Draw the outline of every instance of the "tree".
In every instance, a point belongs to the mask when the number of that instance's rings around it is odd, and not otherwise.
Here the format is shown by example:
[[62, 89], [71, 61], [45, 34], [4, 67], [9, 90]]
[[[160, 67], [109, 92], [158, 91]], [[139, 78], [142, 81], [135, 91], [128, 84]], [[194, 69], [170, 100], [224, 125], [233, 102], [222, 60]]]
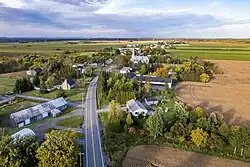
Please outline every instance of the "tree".
[[210, 129], [210, 122], [208, 118], [205, 117], [201, 117], [203, 118], [198, 119], [195, 124], [196, 126], [197, 127], [206, 130], [204, 131], [209, 131]]
[[206, 83], [210, 81], [210, 78], [208, 74], [204, 73], [203, 72], [200, 76], [200, 81], [204, 83]]
[[131, 114], [128, 114], [126, 118], [126, 124], [130, 126], [133, 124], [133, 120]]
[[207, 141], [208, 135], [205, 131], [204, 133], [203, 130], [199, 128], [196, 129], [191, 131], [191, 138], [194, 143], [197, 147], [205, 147], [207, 145]]
[[155, 140], [157, 136], [162, 136], [163, 134], [163, 123], [157, 110], [152, 117], [151, 115], [146, 121], [146, 127], [150, 134], [150, 136], [153, 136]]
[[139, 71], [141, 75], [146, 75], [148, 73], [148, 69], [146, 64], [142, 64], [140, 67], [140, 70]]
[[108, 111], [108, 118], [110, 123], [118, 123], [123, 120], [124, 116], [124, 112], [120, 109], [120, 104], [116, 103], [113, 99], [109, 104]]
[[218, 132], [218, 133], [226, 139], [227, 139], [227, 138], [229, 134], [229, 128], [227, 124], [225, 123], [223, 123], [220, 127], [219, 125]]
[[49, 76], [47, 79], [46, 83], [45, 81], [46, 86], [50, 88], [54, 85], [55, 77], [53, 76]]
[[210, 149], [215, 150], [219, 150], [219, 151], [223, 150], [225, 143], [221, 137], [221, 136], [218, 135], [214, 133], [211, 133], [210, 138], [208, 140], [208, 145]]
[[155, 72], [154, 71], [154, 75], [158, 76], [159, 77], [166, 77], [164, 78], [168, 77], [168, 69], [165, 67], [161, 68], [157, 68]]
[[186, 124], [188, 120], [189, 116], [189, 111], [187, 111], [183, 103], [179, 102], [176, 102], [174, 107], [174, 111], [176, 111], [176, 115], [177, 121], [178, 122]]
[[206, 117], [206, 113], [205, 112], [201, 107], [198, 107], [196, 108], [190, 112], [190, 121], [194, 123], [195, 122], [199, 119], [202, 118]]
[[18, 157], [18, 152], [14, 145], [13, 140], [10, 136], [6, 135], [1, 135], [0, 138], [0, 166], [7, 167], [19, 167], [21, 163], [19, 158]]
[[39, 148], [36, 156], [39, 162], [39, 167], [63, 167], [61, 166], [70, 167], [75, 167], [77, 160], [77, 149], [76, 140], [77, 136], [75, 132], [68, 130], [52, 130], [51, 132], [46, 134], [45, 139], [46, 137], [46, 140]]
[[241, 128], [238, 126], [233, 126], [230, 128], [229, 137], [229, 144], [234, 148], [234, 152], [232, 153], [236, 154], [237, 149], [239, 146], [240, 136], [241, 138], [239, 130]]
[[40, 89], [40, 93], [42, 94], [46, 94], [48, 92], [47, 89], [47, 88], [44, 82], [42, 84], [41, 82]]
[[38, 142], [37, 142], [35, 137], [31, 136], [26, 136], [28, 137], [18, 139], [15, 144], [16, 146], [18, 157], [20, 161], [20, 166], [25, 167], [32, 167], [37, 166], [38, 161], [37, 160], [35, 156], [36, 156], [36, 152], [39, 146]]
[[61, 88], [57, 91], [56, 98], [65, 97], [67, 96], [65, 90], [64, 90]]
[[34, 76], [33, 81], [34, 86], [39, 86], [40, 84], [40, 80], [39, 76], [35, 75], [37, 76]]
[[85, 71], [85, 75], [88, 77], [92, 77], [94, 75], [94, 71], [92, 67], [87, 67]]
[[150, 97], [151, 96], [153, 91], [152, 88], [151, 84], [148, 82], [146, 82], [144, 86], [145, 88], [146, 94], [147, 92], [147, 97]]

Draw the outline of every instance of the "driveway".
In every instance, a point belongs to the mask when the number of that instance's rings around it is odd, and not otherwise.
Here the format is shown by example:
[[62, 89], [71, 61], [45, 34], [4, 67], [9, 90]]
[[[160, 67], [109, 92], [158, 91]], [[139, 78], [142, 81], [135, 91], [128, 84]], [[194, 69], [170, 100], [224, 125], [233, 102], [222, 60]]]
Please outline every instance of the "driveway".
[[84, 116], [84, 113], [82, 109], [77, 109], [73, 111], [72, 112], [65, 115], [50, 119], [46, 120], [45, 118], [44, 122], [38, 125], [33, 128], [31, 128], [35, 133], [39, 141], [43, 140], [45, 134], [49, 128], [62, 129], [71, 129], [79, 133], [83, 133], [83, 129], [81, 128], [70, 128], [56, 125], [58, 121], [68, 118], [70, 118], [74, 116]]

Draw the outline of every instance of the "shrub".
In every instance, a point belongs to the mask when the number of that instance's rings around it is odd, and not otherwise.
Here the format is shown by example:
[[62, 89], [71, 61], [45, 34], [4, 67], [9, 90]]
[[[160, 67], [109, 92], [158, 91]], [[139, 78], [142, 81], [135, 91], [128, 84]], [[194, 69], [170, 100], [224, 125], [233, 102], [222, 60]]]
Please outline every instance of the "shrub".
[[210, 81], [210, 78], [208, 74], [204, 73], [200, 75], [200, 81], [204, 83], [206, 83]]

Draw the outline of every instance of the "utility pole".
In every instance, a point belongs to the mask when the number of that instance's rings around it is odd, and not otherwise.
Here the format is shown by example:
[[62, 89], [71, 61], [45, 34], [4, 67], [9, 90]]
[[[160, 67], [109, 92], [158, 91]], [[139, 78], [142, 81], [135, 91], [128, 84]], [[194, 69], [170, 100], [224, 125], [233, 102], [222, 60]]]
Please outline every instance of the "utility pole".
[[84, 155], [84, 153], [78, 153], [80, 156], [80, 167], [83, 167], [82, 163], [82, 159], [81, 155]]

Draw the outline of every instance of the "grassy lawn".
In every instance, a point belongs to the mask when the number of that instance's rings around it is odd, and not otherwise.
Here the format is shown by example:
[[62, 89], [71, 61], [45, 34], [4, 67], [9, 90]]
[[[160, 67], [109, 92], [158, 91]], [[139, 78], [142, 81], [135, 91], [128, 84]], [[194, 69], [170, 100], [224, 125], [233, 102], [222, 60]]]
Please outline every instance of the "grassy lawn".
[[0, 94], [4, 95], [5, 94], [9, 92], [13, 91], [13, 85], [15, 84], [16, 78], [6, 78], [0, 77]]
[[[66, 91], [66, 93], [67, 97], [65, 99], [68, 101], [73, 102], [80, 101], [82, 100], [82, 96], [86, 97], [86, 90], [84, 89], [74, 89]], [[57, 90], [55, 90], [45, 94], [40, 94], [39, 90], [35, 90], [27, 92], [23, 93], [26, 95], [41, 97], [51, 99], [56, 99]]]
[[81, 124], [85, 123], [84, 122], [84, 118], [81, 116], [73, 116], [75, 117], [68, 118], [58, 121], [57, 125], [60, 126], [68, 127], [73, 128], [79, 128]]

